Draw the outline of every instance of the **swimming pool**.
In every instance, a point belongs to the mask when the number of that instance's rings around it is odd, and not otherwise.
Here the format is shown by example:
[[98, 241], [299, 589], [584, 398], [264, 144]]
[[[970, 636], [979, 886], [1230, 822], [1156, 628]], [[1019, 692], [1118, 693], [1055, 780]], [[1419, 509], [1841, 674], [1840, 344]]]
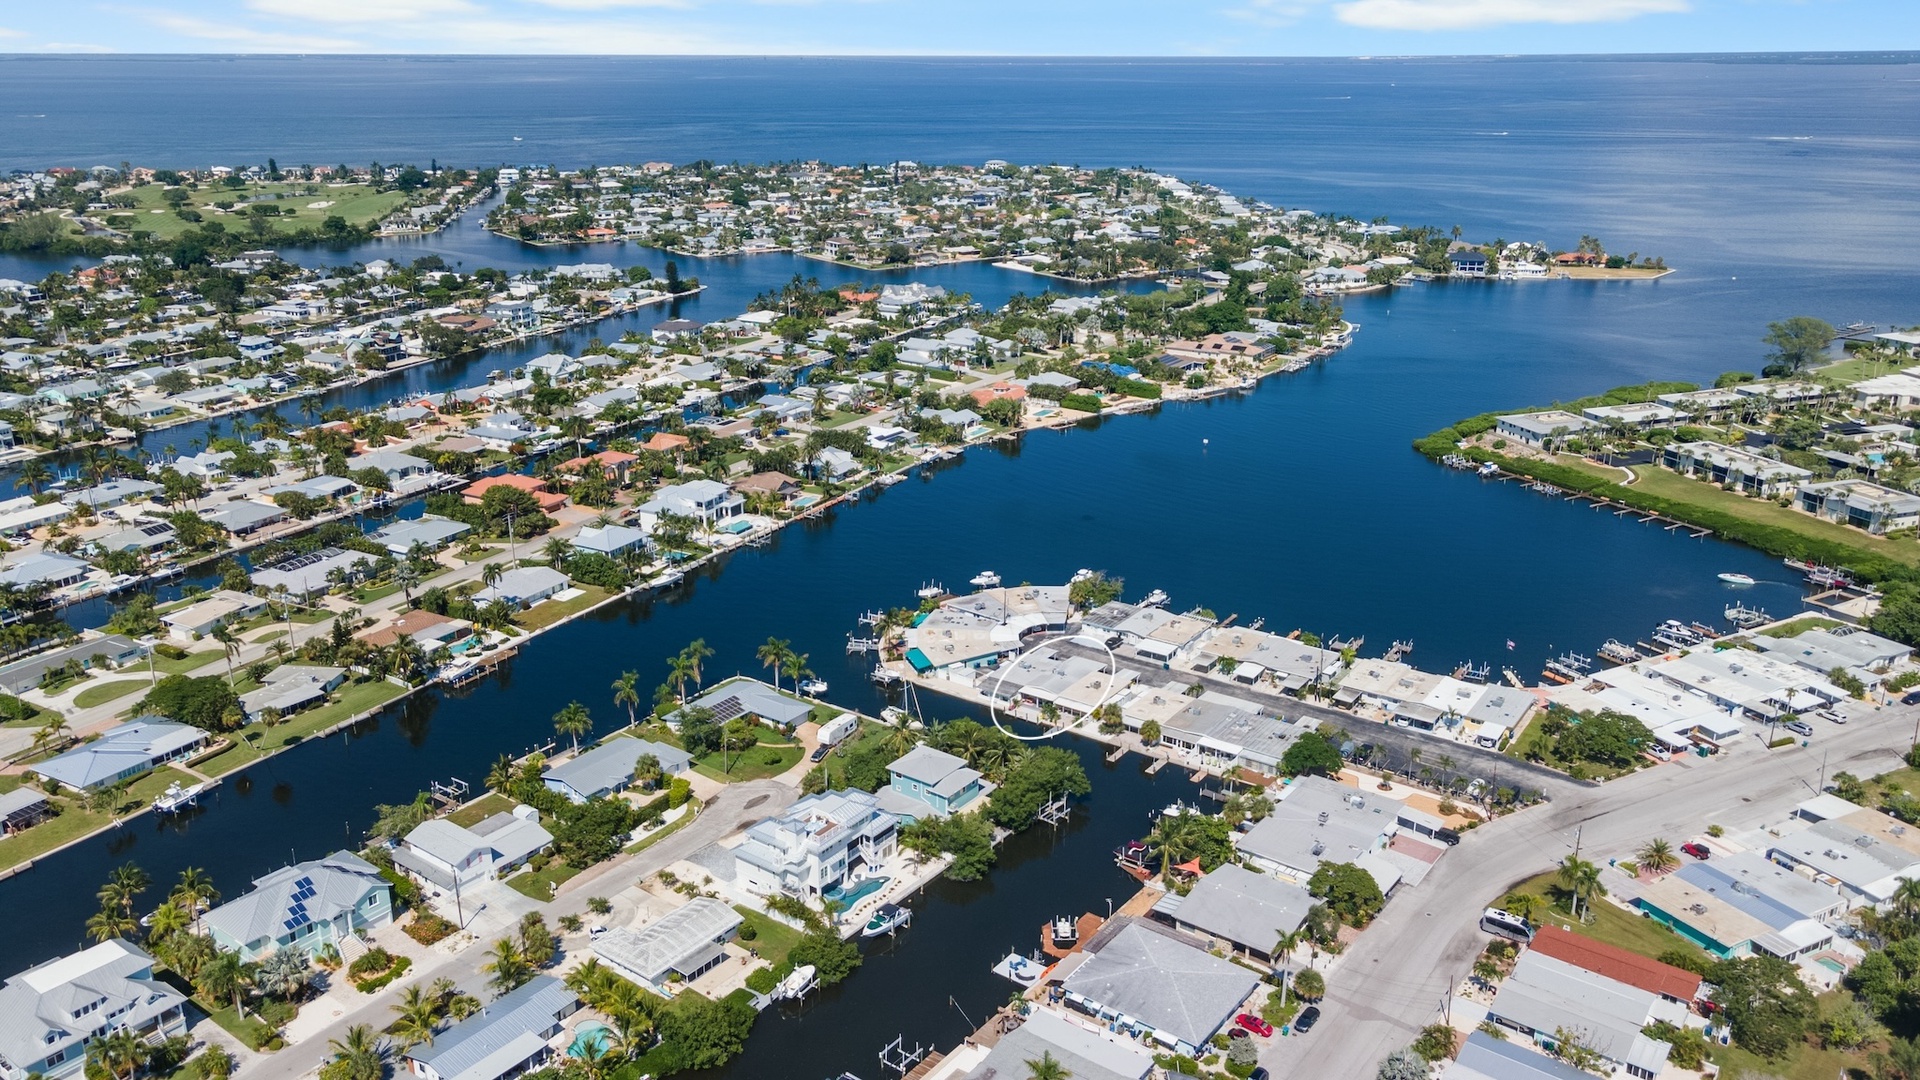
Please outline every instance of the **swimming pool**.
[[753, 528], [752, 523], [742, 520], [736, 520], [718, 528], [719, 531], [735, 535], [744, 534]]
[[850, 908], [861, 899], [883, 888], [890, 879], [886, 877], [867, 878], [855, 885], [851, 890], [847, 890], [844, 885], [828, 890], [822, 894], [825, 899], [841, 904], [843, 909]]
[[568, 1050], [568, 1056], [576, 1058], [586, 1058], [589, 1046], [596, 1052], [605, 1052], [608, 1047], [608, 1036], [610, 1029], [604, 1024], [594, 1021], [588, 1021], [578, 1027]]
[[1846, 966], [1836, 959], [1825, 956], [1815, 957], [1815, 963], [1839, 975], [1844, 975], [1848, 972]]

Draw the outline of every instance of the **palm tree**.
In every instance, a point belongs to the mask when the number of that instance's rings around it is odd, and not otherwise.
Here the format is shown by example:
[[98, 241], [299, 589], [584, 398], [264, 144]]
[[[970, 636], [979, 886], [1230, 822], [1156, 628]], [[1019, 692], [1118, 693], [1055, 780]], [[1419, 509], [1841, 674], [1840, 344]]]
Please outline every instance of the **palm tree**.
[[189, 867], [182, 870], [175, 886], [168, 899], [194, 914], [196, 919], [199, 913], [208, 909], [220, 899], [220, 892], [212, 885], [212, 880], [201, 868]]
[[202, 967], [199, 973], [200, 988], [210, 996], [231, 998], [236, 1013], [240, 1011], [242, 994], [251, 981], [251, 972], [248, 965], [235, 953], [222, 951]]
[[1656, 875], [1662, 874], [1674, 868], [1678, 861], [1669, 842], [1663, 838], [1656, 838], [1649, 841], [1640, 848], [1636, 856], [1640, 867]]
[[493, 958], [480, 969], [490, 974], [489, 982], [499, 995], [503, 995], [522, 985], [532, 977], [532, 966], [521, 953], [517, 944], [512, 938], [503, 938], [495, 942], [489, 955]]
[[233, 672], [233, 661], [240, 647], [230, 628], [223, 622], [215, 625], [211, 635], [224, 647], [226, 661], [228, 682], [231, 689], [234, 683]]
[[200, 1074], [206, 1080], [229, 1080], [237, 1065], [234, 1056], [225, 1048], [215, 1044], [207, 1047], [198, 1058]]
[[1501, 908], [1531, 923], [1540, 912], [1542, 901], [1538, 894], [1517, 891], [1508, 894], [1500, 902]]
[[668, 681], [674, 685], [677, 698], [683, 703], [686, 699], [686, 683], [693, 678], [693, 668], [686, 655], [683, 653], [668, 660], [670, 670]]
[[573, 749], [577, 753], [580, 736], [591, 732], [593, 726], [589, 711], [580, 703], [574, 700], [553, 716], [553, 721], [556, 732], [563, 735], [572, 735]]
[[1578, 919], [1583, 909], [1583, 903], [1599, 885], [1599, 868], [1593, 863], [1569, 854], [1559, 867], [1558, 878], [1572, 893], [1571, 913]]
[[441, 1001], [416, 982], [404, 991], [399, 1002], [389, 1007], [400, 1016], [393, 1026], [393, 1033], [400, 1037], [403, 1049], [410, 1049], [417, 1045], [432, 1045], [441, 1008]]
[[633, 780], [645, 790], [651, 790], [657, 785], [663, 775], [662, 765], [657, 755], [650, 753], [640, 755], [636, 762], [633, 771]]
[[617, 708], [624, 706], [629, 711], [630, 727], [637, 722], [636, 710], [641, 699], [637, 691], [638, 671], [626, 671], [610, 685], [614, 691], [613, 700]]
[[689, 672], [696, 689], [700, 687], [702, 680], [702, 662], [714, 655], [714, 650], [707, 645], [703, 639], [695, 639], [682, 650], [679, 656], [686, 661]]
[[792, 651], [790, 641], [769, 637], [766, 642], [756, 650], [756, 656], [773, 674], [775, 690], [779, 690], [779, 682], [782, 666]]
[[1909, 919], [1913, 918], [1916, 910], [1920, 910], [1920, 882], [1910, 878], [1902, 878], [1893, 896], [1893, 899], [1902, 916]]
[[30, 748], [37, 752], [50, 746], [57, 745], [72, 733], [63, 713], [51, 712], [48, 717], [36, 730]]
[[513, 762], [507, 755], [501, 754], [490, 768], [485, 782], [488, 789], [497, 793], [503, 793], [514, 783], [515, 775]]
[[288, 948], [275, 951], [259, 964], [255, 976], [255, 984], [259, 991], [267, 996], [283, 1001], [295, 1001], [311, 984], [315, 974], [308, 954], [301, 949]]
[[1068, 1080], [1073, 1074], [1048, 1051], [1044, 1051], [1040, 1058], [1024, 1061], [1027, 1069], [1028, 1080]]
[[557, 568], [566, 562], [573, 549], [573, 545], [567, 540], [557, 537], [547, 539], [542, 551], [550, 564]]
[[85, 925], [87, 936], [96, 942], [104, 942], [117, 938], [124, 938], [136, 932], [138, 923], [119, 908], [112, 906], [106, 906], [88, 919]]
[[162, 904], [152, 912], [148, 920], [149, 942], [162, 942], [170, 937], [187, 929], [193, 920], [187, 910], [171, 899]]
[[376, 1034], [369, 1024], [352, 1025], [347, 1031], [344, 1039], [330, 1040], [328, 1045], [334, 1056], [334, 1061], [342, 1063], [339, 1080], [382, 1080], [390, 1051], [387, 1041]]
[[395, 584], [402, 588], [404, 601], [410, 606], [412, 601], [411, 589], [420, 583], [421, 578], [419, 573], [411, 563], [404, 562], [395, 568], [394, 575]]
[[91, 1042], [86, 1049], [86, 1057], [92, 1063], [101, 1067], [116, 1080], [123, 1077], [130, 1078], [148, 1058], [151, 1049], [129, 1029], [120, 1027]]
[[799, 690], [800, 683], [813, 674], [807, 666], [809, 654], [793, 652], [790, 649], [783, 665], [786, 673], [793, 682], [795, 690]]
[[491, 589], [498, 584], [504, 572], [500, 563], [496, 562], [489, 562], [482, 568], [481, 579], [484, 586]]
[[32, 494], [38, 495], [42, 486], [52, 479], [53, 474], [45, 463], [37, 459], [32, 459], [22, 466], [19, 479], [28, 485]]
[[121, 865], [111, 872], [108, 880], [99, 891], [97, 895], [104, 907], [113, 907], [130, 917], [133, 909], [135, 899], [147, 890], [151, 883], [150, 877], [134, 863], [129, 862]]

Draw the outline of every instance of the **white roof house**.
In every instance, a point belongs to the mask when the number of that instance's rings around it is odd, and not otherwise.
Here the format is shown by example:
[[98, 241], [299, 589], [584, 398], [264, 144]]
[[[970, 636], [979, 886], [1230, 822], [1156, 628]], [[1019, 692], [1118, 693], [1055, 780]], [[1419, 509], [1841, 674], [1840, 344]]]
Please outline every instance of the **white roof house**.
[[517, 607], [526, 607], [555, 595], [570, 587], [570, 581], [566, 574], [547, 566], [517, 567], [503, 573], [496, 584], [485, 589], [475, 595], [475, 602], [482, 605], [500, 599]]
[[544, 974], [486, 1005], [439, 1036], [432, 1043], [416, 1046], [404, 1055], [412, 1073], [421, 1080], [501, 1080], [535, 1070], [556, 1056], [548, 1042], [562, 1030], [562, 1021], [580, 1008], [579, 1000], [560, 979]]
[[[1320, 777], [1303, 775], [1290, 783], [1271, 814], [1236, 840], [1240, 852], [1261, 869], [1303, 885], [1323, 863], [1349, 863], [1363, 867], [1379, 879], [1382, 875], [1379, 861], [1367, 858], [1384, 849], [1398, 830], [1398, 803]], [[1396, 873], [1380, 883], [1385, 894], [1398, 879]]]
[[1500, 1026], [1549, 1043], [1560, 1030], [1582, 1032], [1586, 1045], [1633, 1077], [1652, 1080], [1663, 1070], [1670, 1045], [1642, 1034], [1640, 1029], [1659, 1019], [1679, 1025], [1686, 1019], [1686, 1007], [1647, 990], [1620, 982], [1533, 950], [1523, 953], [1511, 974], [1504, 980], [1488, 1011], [1489, 1019]]
[[744, 921], [741, 914], [723, 902], [709, 897], [698, 897], [638, 930], [625, 927], [612, 928], [591, 942], [592, 952], [619, 974], [667, 997], [674, 995], [674, 974], [684, 984], [725, 960], [725, 948]]
[[375, 866], [344, 850], [325, 857], [287, 866], [255, 879], [252, 890], [208, 911], [201, 919], [218, 949], [237, 953], [250, 962], [281, 948], [297, 948], [313, 953], [358, 931], [386, 925], [392, 921], [391, 886]]
[[0, 985], [0, 1080], [22, 1080], [31, 1075], [57, 1080], [82, 1074], [88, 1043], [112, 1031], [125, 1030], [140, 1036], [185, 1034], [185, 995], [152, 977], [153, 958], [137, 947], [117, 938], [25, 970]]
[[1178, 928], [1231, 951], [1241, 952], [1260, 962], [1267, 963], [1279, 939], [1298, 930], [1315, 901], [1305, 888], [1227, 862], [1199, 879], [1185, 897], [1168, 890], [1153, 907], [1154, 914]]
[[190, 755], [207, 740], [207, 733], [201, 729], [149, 716], [137, 719], [110, 730], [98, 738], [31, 767], [30, 771], [76, 790], [93, 790], [141, 775], [167, 762]]
[[161, 617], [161, 622], [169, 629], [169, 635], [177, 640], [189, 642], [210, 634], [220, 625], [249, 618], [265, 610], [266, 601], [254, 595], [223, 589], [184, 608]]
[[395, 862], [430, 883], [450, 889], [498, 875], [516, 868], [552, 842], [552, 835], [540, 824], [537, 811], [523, 805], [491, 816], [467, 828], [443, 818], [428, 820], [409, 832], [394, 852]]
[[1173, 1051], [1192, 1055], [1227, 1024], [1261, 982], [1253, 971], [1209, 954], [1184, 935], [1149, 922], [1123, 917], [1111, 920], [1082, 947], [1089, 956], [1063, 982], [1064, 1002], [1072, 1009], [1104, 1017], [1112, 1016], [1117, 1027], [1144, 1034]]
[[735, 876], [747, 889], [766, 895], [784, 891], [812, 899], [869, 873], [897, 850], [899, 819], [880, 809], [877, 796], [862, 791], [830, 791], [801, 798], [779, 816], [764, 819], [749, 828], [742, 843], [734, 849]]

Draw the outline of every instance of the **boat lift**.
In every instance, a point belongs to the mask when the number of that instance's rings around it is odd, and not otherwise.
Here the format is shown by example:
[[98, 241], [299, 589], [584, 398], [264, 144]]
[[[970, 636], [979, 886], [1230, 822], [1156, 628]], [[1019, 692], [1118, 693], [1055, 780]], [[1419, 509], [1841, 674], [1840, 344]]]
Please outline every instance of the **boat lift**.
[[1056, 798], [1049, 801], [1038, 810], [1037, 819], [1051, 825], [1057, 825], [1065, 822], [1071, 816], [1071, 808], [1069, 804], [1067, 794], [1063, 793]]
[[921, 1060], [926, 1056], [930, 1049], [917, 1043], [912, 1049], [907, 1049], [903, 1044], [903, 1036], [897, 1036], [880, 1051], [878, 1056], [883, 1068], [903, 1077]]

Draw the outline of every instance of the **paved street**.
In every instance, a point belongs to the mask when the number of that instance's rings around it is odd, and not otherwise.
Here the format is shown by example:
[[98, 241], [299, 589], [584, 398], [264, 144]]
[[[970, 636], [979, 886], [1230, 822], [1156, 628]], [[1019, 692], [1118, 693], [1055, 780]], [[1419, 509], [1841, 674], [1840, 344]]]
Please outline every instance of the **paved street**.
[[[586, 915], [589, 896], [613, 896], [718, 839], [789, 806], [798, 795], [792, 787], [771, 779], [732, 785], [712, 801], [691, 824], [635, 856], [623, 856], [592, 869], [569, 881], [555, 901], [541, 907], [551, 928], [566, 914]], [[250, 1080], [292, 1080], [314, 1071], [329, 1057], [328, 1040], [341, 1038], [350, 1025], [365, 1023], [381, 1029], [393, 1021], [390, 1007], [406, 986], [445, 977], [484, 1000], [493, 998], [480, 967], [489, 960], [484, 940], [451, 955], [430, 951], [428, 959], [416, 965], [406, 978], [365, 999], [364, 1004], [299, 1043], [263, 1057], [241, 1074]], [[564, 935], [561, 949], [584, 949], [587, 940], [584, 935]]]
[[1647, 839], [1663, 835], [1676, 843], [1715, 822], [1734, 832], [1784, 818], [1795, 804], [1815, 793], [1822, 777], [1844, 770], [1864, 777], [1898, 767], [1914, 731], [1915, 708], [1889, 707], [1874, 711], [1856, 707], [1858, 718], [1844, 727], [1820, 723], [1811, 747], [1766, 751], [1751, 734], [1716, 758], [1678, 760], [1477, 828], [1439, 862], [1420, 887], [1396, 895], [1381, 916], [1364, 932], [1330, 979], [1321, 1022], [1306, 1036], [1273, 1040], [1261, 1060], [1276, 1075], [1364, 1080], [1373, 1076], [1380, 1058], [1411, 1042], [1418, 1029], [1436, 1018], [1445, 992], [1464, 978], [1488, 938], [1477, 926], [1480, 912], [1518, 882], [1548, 870], [1572, 852], [1578, 828], [1583, 857], [1597, 861], [1626, 856]]

